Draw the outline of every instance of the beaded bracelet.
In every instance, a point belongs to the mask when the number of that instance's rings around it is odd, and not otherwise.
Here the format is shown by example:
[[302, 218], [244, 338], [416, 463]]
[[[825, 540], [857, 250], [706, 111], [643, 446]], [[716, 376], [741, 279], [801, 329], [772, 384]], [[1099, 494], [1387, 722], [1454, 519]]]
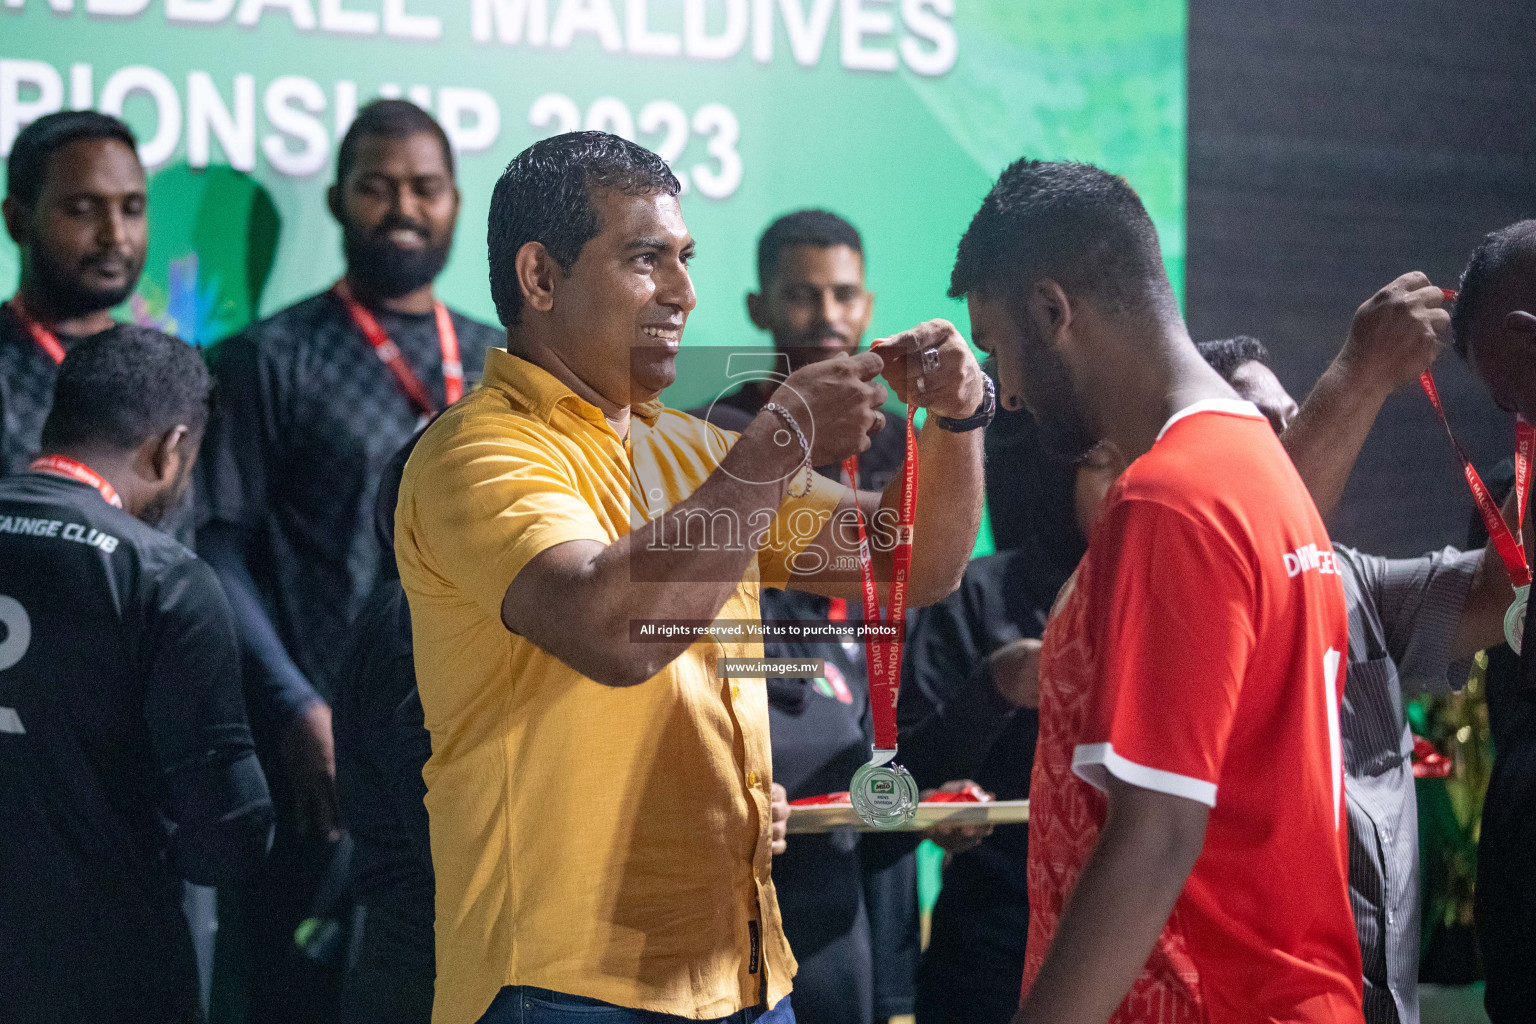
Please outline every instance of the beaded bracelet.
[[803, 491], [795, 492], [792, 484], [788, 490], [789, 496], [799, 498], [809, 494], [813, 486], [813, 469], [811, 463], [811, 449], [807, 440], [796, 420], [786, 408], [776, 402], [768, 402], [762, 408], [776, 414], [786, 423], [802, 447], [803, 461], [791, 474], [798, 473], [803, 469], [805, 475]]

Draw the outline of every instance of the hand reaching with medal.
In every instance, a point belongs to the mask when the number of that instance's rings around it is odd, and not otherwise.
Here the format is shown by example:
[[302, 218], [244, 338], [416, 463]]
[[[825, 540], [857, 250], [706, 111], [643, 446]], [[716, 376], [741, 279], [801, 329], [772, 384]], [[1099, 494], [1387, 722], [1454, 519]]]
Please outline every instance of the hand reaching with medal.
[[1352, 468], [1386, 398], [1399, 387], [1419, 379], [1428, 391], [1434, 387], [1428, 370], [1442, 350], [1449, 331], [1448, 293], [1419, 271], [1401, 275], [1362, 304], [1356, 312], [1345, 343], [1284, 430], [1282, 441], [1325, 522], [1340, 502]]
[[964, 338], [952, 324], [937, 318], [875, 342], [869, 352], [880, 354], [884, 362], [883, 375], [902, 403], [928, 409], [930, 413], [952, 420], [965, 420], [980, 410], [986, 397], [985, 376]]
[[1358, 308], [1338, 360], [1359, 386], [1389, 392], [1414, 381], [1429, 368], [1442, 351], [1449, 331], [1450, 318], [1445, 292], [1422, 273], [1416, 271], [1402, 275], [1376, 293]]
[[883, 429], [885, 417], [880, 408], [888, 398], [887, 388], [876, 379], [887, 363], [873, 351], [851, 356], [842, 355], [807, 365], [790, 374], [775, 391], [761, 414], [776, 417], [793, 433], [775, 437], [796, 453], [803, 453], [809, 447], [809, 466], [828, 465], [869, 448], [872, 438]]

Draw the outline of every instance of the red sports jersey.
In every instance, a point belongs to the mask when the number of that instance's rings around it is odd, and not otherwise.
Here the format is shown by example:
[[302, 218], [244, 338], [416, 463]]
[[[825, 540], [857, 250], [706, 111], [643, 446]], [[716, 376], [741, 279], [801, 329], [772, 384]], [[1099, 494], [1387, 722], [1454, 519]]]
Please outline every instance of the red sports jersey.
[[1109, 774], [1140, 787], [1200, 801], [1211, 808], [1203, 850], [1142, 973], [1111, 1020], [1123, 1024], [1360, 1022], [1362, 966], [1348, 899], [1339, 709], [1348, 639], [1344, 599], [1326, 531], [1302, 482], [1265, 419], [1250, 403], [1211, 399], [1188, 407], [1169, 420], [1150, 452], [1134, 462], [1110, 491], [1086, 556], [1058, 599], [1047, 629], [1040, 671], [1040, 731], [1032, 781], [1028, 881], [1031, 910], [1024, 984], [1026, 994], [1042, 964], [1066, 904], [1106, 817], [1103, 787]]

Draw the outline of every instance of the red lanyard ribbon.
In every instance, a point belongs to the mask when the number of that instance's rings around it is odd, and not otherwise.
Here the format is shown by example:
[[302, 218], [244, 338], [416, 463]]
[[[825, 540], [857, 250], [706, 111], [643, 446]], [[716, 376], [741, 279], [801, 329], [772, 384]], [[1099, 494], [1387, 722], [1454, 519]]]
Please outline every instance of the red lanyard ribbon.
[[[374, 315], [355, 298], [344, 277], [334, 285], [333, 292], [346, 308], [351, 318], [380, 359], [395, 378], [401, 390], [417, 407], [422, 414], [431, 415], [440, 411], [425, 385], [405, 361], [399, 349], [390, 339]], [[434, 300], [434, 311], [441, 350], [446, 404], [451, 405], [464, 395], [464, 380], [457, 335], [446, 307], [440, 300]]]
[[114, 507], [120, 509], [124, 506], [121, 498], [110, 483], [86, 465], [74, 459], [59, 455], [50, 455], [37, 458], [29, 466], [30, 472], [50, 474], [74, 480], [89, 485], [98, 491], [104, 500]]
[[[1533, 576], [1525, 553], [1523, 541], [1523, 526], [1528, 498], [1532, 462], [1536, 455], [1536, 429], [1522, 418], [1516, 420], [1515, 477], [1517, 523], [1514, 532], [1509, 528], [1486, 486], [1452, 431], [1431, 372], [1426, 369], [1420, 376], [1420, 384], [1436, 412], [1463, 467], [1464, 474], [1485, 527], [1507, 569], [1512, 586], [1518, 587], [1531, 585]], [[1443, 288], [1446, 303], [1455, 302], [1456, 291]]]
[[8, 303], [12, 312], [21, 322], [24, 328], [40, 348], [57, 364], [62, 363], [66, 354], [65, 350], [54, 333], [50, 331], [32, 317], [25, 307], [19, 292]]
[[[871, 705], [874, 725], [874, 745], [877, 750], [895, 751], [897, 743], [896, 703], [899, 691], [907, 596], [918, 485], [918, 460], [914, 418], [917, 407], [908, 405], [906, 424], [906, 444], [896, 542], [892, 554], [892, 577], [888, 619], [882, 619], [865, 521], [861, 510], [855, 505], [858, 534], [860, 573], [863, 601], [863, 616], [866, 624], [893, 626], [897, 634], [890, 641], [866, 637], [865, 646]], [[843, 470], [849, 480], [858, 481], [857, 455], [844, 459]]]

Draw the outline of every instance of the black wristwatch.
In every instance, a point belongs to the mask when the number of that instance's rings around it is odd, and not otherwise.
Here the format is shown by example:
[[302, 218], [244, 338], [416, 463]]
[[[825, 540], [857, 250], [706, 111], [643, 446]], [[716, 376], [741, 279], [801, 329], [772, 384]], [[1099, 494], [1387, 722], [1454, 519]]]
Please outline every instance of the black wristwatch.
[[950, 432], [961, 433], [985, 427], [992, 422], [996, 411], [996, 395], [995, 386], [990, 376], [983, 375], [984, 395], [980, 406], [971, 416], [961, 419], [953, 419], [941, 416], [937, 417], [937, 423], [940, 428]]

